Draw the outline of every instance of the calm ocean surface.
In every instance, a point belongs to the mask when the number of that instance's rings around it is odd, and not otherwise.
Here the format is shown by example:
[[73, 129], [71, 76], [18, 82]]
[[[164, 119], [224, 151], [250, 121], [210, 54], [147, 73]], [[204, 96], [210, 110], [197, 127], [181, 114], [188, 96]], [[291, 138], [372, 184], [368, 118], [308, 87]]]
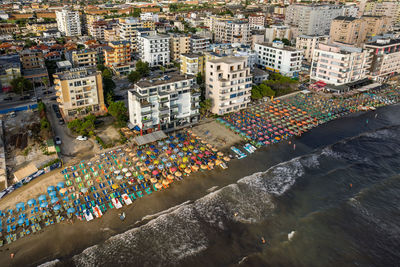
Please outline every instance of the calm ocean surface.
[[[218, 188], [205, 191], [202, 197], [195, 199], [183, 197], [181, 204], [163, 212], [146, 217], [142, 225], [110, 238], [103, 243], [90, 247], [69, 259], [60, 261], [68, 265], [88, 266], [300, 266], [399, 266], [400, 257], [400, 105], [380, 109], [375, 112], [354, 115], [321, 126], [295, 140], [296, 150], [289, 144], [282, 144], [261, 150], [244, 160], [231, 162], [229, 169], [217, 177], [208, 177]], [[225, 182], [219, 184], [219, 178]]]

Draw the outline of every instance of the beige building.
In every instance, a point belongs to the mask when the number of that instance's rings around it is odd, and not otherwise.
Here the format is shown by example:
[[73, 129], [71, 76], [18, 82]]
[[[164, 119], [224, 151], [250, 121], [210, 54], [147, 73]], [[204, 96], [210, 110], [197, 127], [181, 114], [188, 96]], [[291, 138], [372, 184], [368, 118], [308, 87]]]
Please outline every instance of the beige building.
[[362, 0], [359, 2], [365, 6], [359, 8], [363, 11], [363, 15], [380, 16], [385, 16], [388, 20], [388, 27], [390, 28], [395, 24], [400, 22], [400, 2], [398, 1], [372, 1]]
[[219, 20], [214, 23], [214, 38], [216, 42], [229, 43], [239, 43], [249, 45], [251, 44], [251, 33], [249, 24], [247, 21], [237, 20]]
[[97, 115], [101, 115], [106, 112], [106, 108], [104, 102], [101, 72], [96, 70], [95, 68], [76, 68], [54, 74], [54, 81], [57, 98], [61, 112], [65, 120], [68, 121], [91, 114]]
[[250, 73], [250, 69], [248, 65], [246, 57], [235, 57], [230, 56], [216, 59], [207, 60], [205, 73], [206, 81], [206, 98], [211, 99], [212, 103], [211, 113], [222, 115], [231, 112], [237, 111], [246, 107], [250, 101], [252, 81], [252, 76]]
[[326, 44], [319, 44], [319, 47], [315, 50], [312, 63], [310, 77], [313, 80], [318, 81], [322, 81], [328, 84], [337, 85], [341, 85], [367, 78], [371, 64], [371, 49], [365, 49], [340, 45]]
[[45, 68], [45, 65], [44, 56], [41, 50], [31, 49], [27, 49], [22, 51], [21, 50], [20, 56], [21, 64], [23, 69], [38, 69]]
[[179, 61], [181, 53], [182, 54], [191, 52], [190, 51], [190, 37], [185, 35], [170, 34], [170, 57], [172, 61]]
[[339, 43], [349, 45], [360, 46], [364, 44], [370, 36], [380, 35], [388, 31], [388, 20], [386, 17], [372, 16], [364, 16], [360, 18], [339, 16], [332, 21], [330, 32], [330, 40], [335, 43]]
[[112, 68], [117, 75], [123, 75], [128, 74], [131, 70], [132, 65], [131, 58], [131, 45], [129, 41], [115, 41], [113, 42], [109, 42], [108, 46], [104, 48], [104, 52], [105, 66]]
[[96, 50], [88, 49], [83, 49], [85, 50], [76, 51], [72, 51], [67, 54], [67, 59], [72, 63], [74, 67], [96, 67], [98, 62], [98, 54]]
[[280, 39], [280, 40], [284, 39], [291, 40], [293, 35], [292, 34], [291, 28], [289, 26], [281, 25], [272, 25], [271, 27], [266, 29], [265, 32], [265, 42], [271, 43], [272, 42], [276, 39]]
[[301, 50], [303, 50], [303, 59], [311, 63], [313, 57], [314, 51], [318, 46], [321, 43], [327, 43], [329, 36], [313, 36], [301, 35], [296, 38], [296, 49]]
[[370, 72], [369, 76], [373, 79], [380, 81], [384, 81], [391, 76], [400, 73], [400, 39], [378, 39], [377, 41], [370, 43], [365, 44], [365, 48], [373, 50], [372, 57]]
[[180, 55], [180, 63], [181, 61], [180, 67], [181, 73], [184, 74], [196, 75], [199, 73], [204, 74], [205, 61], [205, 57], [203, 54], [197, 53], [186, 53]]

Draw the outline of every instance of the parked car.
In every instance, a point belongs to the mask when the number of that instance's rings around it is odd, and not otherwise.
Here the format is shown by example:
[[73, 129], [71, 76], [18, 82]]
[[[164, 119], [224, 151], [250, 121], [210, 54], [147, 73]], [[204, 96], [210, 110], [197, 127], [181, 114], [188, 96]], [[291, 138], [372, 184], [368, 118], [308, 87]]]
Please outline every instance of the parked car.
[[75, 139], [82, 141], [86, 141], [87, 139], [87, 137], [85, 136], [79, 136]]
[[23, 96], [22, 98], [21, 96], [19, 100], [27, 100], [31, 98], [28, 96]]
[[55, 139], [55, 144], [57, 145], [61, 145], [62, 142], [60, 137], [56, 136]]
[[14, 111], [10, 113], [10, 117], [12, 118], [16, 117], [16, 112]]
[[59, 119], [59, 125], [64, 125], [65, 123], [66, 122], [62, 119]]
[[12, 99], [12, 97], [8, 97], [4, 98], [4, 101], [11, 101]]
[[57, 96], [55, 96], [53, 97], [49, 98], [54, 101], [57, 100]]

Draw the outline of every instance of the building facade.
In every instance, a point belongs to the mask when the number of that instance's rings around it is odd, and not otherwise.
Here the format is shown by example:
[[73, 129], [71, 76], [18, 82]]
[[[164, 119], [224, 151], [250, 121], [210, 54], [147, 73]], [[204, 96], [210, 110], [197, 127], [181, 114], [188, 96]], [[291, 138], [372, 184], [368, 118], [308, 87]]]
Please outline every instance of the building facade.
[[63, 117], [67, 121], [68, 121], [88, 115], [88, 114], [101, 115], [106, 113], [106, 108], [104, 102], [101, 72], [95, 69], [85, 68], [76, 68], [54, 74], [54, 81], [58, 104]]
[[105, 66], [109, 67], [118, 75], [125, 75], [129, 73], [132, 69], [131, 54], [131, 45], [129, 41], [114, 41], [108, 43], [108, 46], [103, 48], [104, 54], [104, 58]]
[[169, 42], [170, 38], [168, 35], [148, 34], [144, 34], [138, 37], [138, 45], [139, 55], [142, 61], [148, 62], [151, 67], [161, 65], [165, 65], [170, 63], [170, 46]]
[[22, 51], [21, 50], [20, 56], [21, 64], [23, 69], [36, 69], [45, 68], [45, 63], [44, 56], [41, 50], [31, 49], [26, 49]]
[[230, 56], [208, 60], [206, 63], [205, 77], [206, 89], [206, 98], [211, 99], [212, 103], [211, 113], [222, 115], [231, 112], [237, 111], [246, 107], [250, 101], [252, 82], [252, 77], [249, 66], [247, 64], [247, 58], [243, 57], [235, 57]]
[[314, 54], [314, 50], [318, 47], [319, 43], [327, 43], [329, 38], [329, 36], [313, 36], [301, 35], [296, 38], [296, 49], [301, 50], [303, 50], [303, 59], [310, 63], [311, 63]]
[[150, 130], [159, 128], [163, 130], [172, 129], [192, 123], [198, 122], [199, 118], [199, 108], [200, 94], [194, 76], [182, 75], [178, 73], [174, 73], [166, 75], [159, 79], [148, 79], [142, 80], [135, 84], [133, 89], [128, 91], [129, 115], [130, 123], [144, 130]]
[[224, 21], [226, 20], [215, 21], [214, 28], [214, 38], [215, 42], [228, 43], [239, 43], [249, 45], [251, 44], [251, 33], [249, 24], [247, 21], [237, 20], [232, 20]]
[[255, 44], [255, 50], [257, 54], [257, 64], [267, 70], [274, 72], [278, 72], [285, 76], [294, 77], [298, 77], [299, 72], [301, 69], [301, 63], [303, 55], [303, 51], [292, 47], [286, 46], [280, 41], [275, 41], [272, 43]]
[[170, 57], [172, 61], [179, 61], [181, 53], [182, 54], [191, 52], [190, 51], [190, 37], [185, 35], [171, 34], [170, 37]]
[[192, 53], [185, 53], [180, 55], [180, 60], [181, 64], [180, 65], [180, 69], [182, 74], [196, 75], [199, 73], [204, 74], [205, 64], [205, 58], [203, 54], [197, 53], [198, 54]]
[[66, 36], [79, 36], [82, 34], [81, 27], [81, 23], [79, 13], [78, 11], [73, 11], [69, 9], [65, 8], [60, 11], [56, 11], [56, 18], [57, 22], [58, 30]]
[[80, 67], [96, 67], [98, 63], [98, 54], [96, 50], [88, 49], [83, 49], [85, 50], [75, 51], [71, 51], [67, 53], [66, 54], [66, 58], [72, 63], [75, 68]]
[[289, 26], [281, 25], [272, 25], [271, 27], [266, 29], [265, 32], [265, 42], [270, 43], [271, 41], [271, 43], [276, 39], [280, 39], [280, 40], [284, 39], [291, 40], [292, 38], [292, 32], [290, 27]]
[[372, 50], [372, 58], [370, 71], [369, 76], [371, 78], [378, 81], [384, 81], [392, 75], [400, 73], [400, 39], [378, 39], [377, 41], [370, 43], [366, 43], [364, 47]]
[[208, 49], [211, 41], [210, 38], [193, 35], [194, 36], [191, 36], [189, 41], [190, 43], [190, 53], [199, 53], [204, 51]]
[[319, 47], [315, 50], [311, 67], [310, 79], [320, 81], [337, 86], [367, 78], [371, 64], [371, 50], [367, 49], [329, 44], [319, 44]]

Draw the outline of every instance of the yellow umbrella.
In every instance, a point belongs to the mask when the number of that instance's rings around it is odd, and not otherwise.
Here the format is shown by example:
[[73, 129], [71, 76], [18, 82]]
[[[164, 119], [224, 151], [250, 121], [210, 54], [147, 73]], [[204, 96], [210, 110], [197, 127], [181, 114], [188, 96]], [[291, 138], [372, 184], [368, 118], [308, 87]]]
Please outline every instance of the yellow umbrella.
[[167, 176], [167, 179], [173, 180], [174, 178], [174, 176], [170, 174]]
[[163, 186], [159, 183], [156, 183], [155, 186], [157, 189], [161, 189], [162, 187]]
[[157, 183], [157, 179], [156, 178], [152, 178], [151, 177], [150, 182], [154, 184]]
[[188, 168], [187, 169], [186, 167], [185, 172], [189, 174], [191, 173], [191, 170]]
[[168, 181], [164, 179], [162, 183], [165, 185], [168, 185], [170, 183]]
[[182, 158], [183, 162], [187, 162], [188, 160], [188, 158], [186, 157], [184, 157]]
[[183, 174], [181, 172], [177, 171], [175, 174], [175, 176], [179, 177]]
[[181, 168], [183, 169], [187, 167], [186, 166], [185, 164], [181, 164], [180, 167]]
[[230, 158], [227, 156], [226, 156], [222, 159], [225, 159], [223, 160], [227, 162], [230, 161]]
[[218, 152], [217, 155], [221, 157], [223, 156], [223, 153], [222, 152]]
[[117, 189], [119, 187], [118, 184], [113, 184], [112, 187], [113, 189]]
[[207, 169], [207, 166], [203, 164], [201, 165], [201, 169]]
[[193, 165], [192, 168], [195, 172], [196, 171], [200, 168], [196, 165]]

